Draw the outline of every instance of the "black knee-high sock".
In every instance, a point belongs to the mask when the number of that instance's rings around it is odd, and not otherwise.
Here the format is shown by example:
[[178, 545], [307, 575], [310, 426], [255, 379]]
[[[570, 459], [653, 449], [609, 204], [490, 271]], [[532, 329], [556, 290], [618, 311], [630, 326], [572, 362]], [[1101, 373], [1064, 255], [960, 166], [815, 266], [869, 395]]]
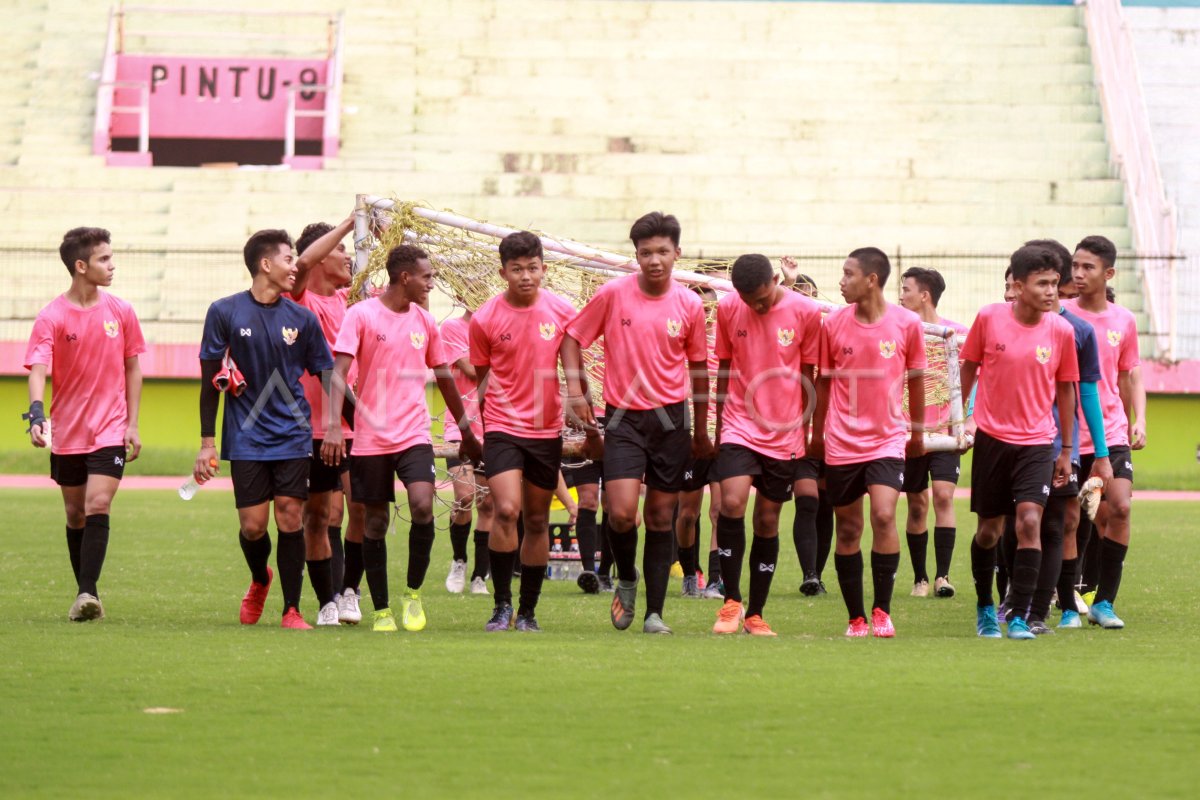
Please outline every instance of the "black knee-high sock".
[[744, 518], [733, 518], [720, 515], [718, 519], [718, 552], [720, 557], [721, 571], [726, 600], [741, 601], [740, 580], [746, 545], [745, 523]]
[[1001, 542], [1001, 548], [1000, 552], [1009, 582], [1011, 583], [1013, 571], [1015, 567], [1015, 555], [1018, 548], [1018, 540], [1015, 525], [1015, 517], [1009, 516], [1006, 520]]
[[345, 555], [341, 532], [341, 526], [328, 526], [327, 535], [331, 550], [331, 580], [335, 594], [340, 592], [343, 586], [345, 571]]
[[762, 615], [769, 592], [779, 554], [779, 541], [777, 536], [768, 538], [755, 535], [752, 539], [749, 554], [749, 600], [746, 612], [747, 616]]
[[646, 530], [643, 558], [643, 571], [645, 575], [646, 597], [647, 601], [646, 617], [653, 613], [662, 615], [669, 581], [671, 565], [671, 547], [675, 539], [673, 530]]
[[923, 531], [918, 533], [906, 533], [906, 540], [914, 575], [914, 583], [928, 582], [929, 578], [926, 569], [926, 562], [928, 539], [928, 531]]
[[581, 566], [584, 571], [595, 572], [595, 555], [597, 543], [597, 513], [595, 509], [579, 508], [575, 527], [581, 562]]
[[304, 577], [305, 547], [302, 530], [289, 532], [279, 531], [276, 552], [277, 567], [280, 579], [280, 586], [284, 600], [284, 613], [289, 608], [299, 609]]
[[1115, 602], [1120, 585], [1123, 569], [1123, 565], [1128, 549], [1128, 545], [1122, 545], [1111, 539], [1105, 538], [1100, 541], [1099, 576], [1097, 591], [1095, 598], [1096, 602], [1104, 601]]
[[465, 523], [451, 523], [449, 530], [449, 535], [452, 548], [452, 556], [453, 560], [466, 562], [468, 557], [467, 550], [467, 544], [471, 531], [471, 522]]
[[411, 523], [409, 535], [409, 552], [407, 572], [407, 584], [409, 589], [417, 590], [421, 588], [429, 566], [431, 553], [435, 535], [434, 525], [431, 521], [426, 523]]
[[387, 547], [385, 538], [374, 539], [367, 537], [361, 544], [361, 550], [364, 569], [373, 605], [376, 611], [388, 608], [390, 603], [387, 564]]
[[795, 509], [793, 525], [793, 541], [804, 579], [817, 575], [817, 556], [818, 548], [817, 517], [819, 506], [818, 497], [798, 496], [794, 500]]
[[475, 578], [486, 579], [490, 570], [489, 548], [488, 550], [489, 532], [485, 530], [476, 529], [473, 535], [475, 565], [472, 574], [472, 580]]
[[1063, 558], [1061, 565], [1060, 574], [1057, 586], [1058, 599], [1057, 604], [1058, 608], [1063, 611], [1077, 611], [1074, 597], [1078, 558], [1067, 559]]
[[511, 605], [512, 597], [511, 587], [513, 574], [513, 566], [518, 557], [516, 551], [506, 552], [499, 552], [493, 549], [489, 549], [489, 562], [491, 566], [494, 599], [497, 606], [506, 604]]
[[948, 578], [956, 539], [956, 527], [935, 527], [934, 532], [935, 568], [935, 577]]
[[[1097, 590], [1100, 580], [1100, 563], [1104, 540], [1094, 523], [1088, 521], [1091, 534], [1086, 548], [1080, 548], [1081, 572], [1081, 581], [1085, 592]], [[1086, 516], [1086, 514], [1081, 521], [1081, 528]]]
[[519, 605], [517, 611], [518, 615], [533, 616], [539, 598], [546, 571], [546, 567], [536, 566], [523, 566], [521, 568], [521, 575], [519, 595]]
[[638, 531], [635, 527], [626, 532], [618, 532], [610, 527], [610, 534], [609, 538], [618, 577], [622, 581], [632, 582], [637, 578], [636, 564], [636, 553], [638, 538]]
[[865, 618], [865, 612], [863, 594], [863, 560], [861, 550], [847, 556], [834, 552], [834, 563], [841, 591], [850, 619]]
[[520, 566], [519, 556], [522, 546], [525, 533], [523, 514], [518, 514], [516, 522], [516, 530], [518, 543], [517, 550], [518, 557], [514, 565], [514, 577], [519, 576], [519, 564]]
[[1005, 553], [1004, 536], [1009, 536], [1009, 541], [1014, 543], [1009, 553], [1015, 554], [1015, 518], [1011, 516], [1006, 516], [1001, 541], [995, 546], [996, 552], [994, 557], [995, 563], [995, 583], [1000, 600], [1003, 604], [1008, 594], [1011, 568], [1011, 557], [1006, 557]]
[[970, 550], [972, 575], [977, 596], [977, 607], [995, 606], [992, 589], [996, 568], [996, 547], [984, 548], [972, 537]]
[[1031, 603], [1033, 594], [1036, 589], [1041, 559], [1040, 549], [1018, 547], [1015, 555], [1013, 568], [1010, 577], [1009, 595], [1010, 599], [1006, 613], [1006, 619], [1010, 622], [1017, 616], [1024, 618]]
[[895, 581], [895, 577], [900, 560], [900, 553], [885, 554], [871, 551], [871, 564], [874, 594], [872, 607], [890, 614], [890, 607]]
[[358, 594], [364, 570], [363, 542], [356, 542], [346, 539], [344, 544], [345, 554], [345, 566], [343, 580], [341, 585], [343, 590], [353, 590]]
[[697, 519], [693, 542], [689, 549], [691, 552], [690, 559], [692, 564], [696, 566], [697, 573], [700, 568], [700, 549], [701, 527], [699, 519]]
[[81, 551], [84, 532], [85, 528], [73, 528], [66, 526], [66, 537], [70, 561], [75, 579], [78, 585], [80, 571]]
[[696, 577], [697, 569], [696, 551], [693, 545], [678, 548], [678, 559], [685, 577]]
[[816, 520], [817, 538], [817, 555], [816, 570], [819, 578], [822, 574], [827, 564], [834, 537], [834, 510], [826, 490], [820, 490], [818, 494], [819, 503]]
[[1063, 536], [1064, 518], [1067, 501], [1074, 502], [1073, 498], [1050, 497], [1043, 513], [1040, 532], [1041, 556], [1037, 581], [1026, 620], [1045, 621], [1060, 574], [1063, 557]]
[[268, 569], [269, 557], [271, 553], [271, 543], [269, 535], [265, 534], [257, 540], [251, 540], [245, 537], [244, 533], [239, 531], [239, 542], [254, 582], [263, 585], [267, 585], [269, 578]]
[[722, 580], [720, 561], [719, 549], [709, 550], [708, 563], [708, 570], [706, 580], [709, 585]]
[[322, 607], [333, 601], [334, 594], [332, 576], [332, 559], [306, 560], [310, 582], [318, 600], [318, 605]]
[[611, 531], [607, 520], [606, 515], [602, 515], [600, 521], [598, 539], [598, 543], [601, 555], [601, 559], [598, 568], [598, 574], [604, 576], [610, 576], [614, 565], [614, 559], [611, 547]]
[[94, 514], [86, 516], [80, 551], [80, 563], [78, 585], [78, 592], [99, 596], [97, 585], [105, 558], [110, 532], [109, 525], [110, 519], [108, 514]]

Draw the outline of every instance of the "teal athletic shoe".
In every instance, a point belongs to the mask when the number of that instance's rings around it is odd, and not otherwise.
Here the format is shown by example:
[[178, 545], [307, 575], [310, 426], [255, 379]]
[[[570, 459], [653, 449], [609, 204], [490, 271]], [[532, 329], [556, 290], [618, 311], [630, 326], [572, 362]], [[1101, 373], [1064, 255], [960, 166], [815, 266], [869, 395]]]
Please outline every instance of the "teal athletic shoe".
[[996, 607], [993, 605], [982, 607], [977, 607], [977, 635], [984, 638], [1002, 638], [1002, 634], [1000, 628], [997, 617]]
[[1114, 612], [1112, 603], [1106, 600], [1092, 604], [1089, 609], [1087, 617], [1090, 623], [1094, 625], [1098, 625], [1104, 629], [1123, 629], [1124, 623]]
[[1078, 629], [1082, 627], [1080, 615], [1077, 611], [1068, 610], [1064, 610], [1060, 621], [1057, 627], [1060, 629]]
[[1007, 638], [1015, 640], [1028, 640], [1037, 639], [1036, 635], [1030, 629], [1024, 618], [1017, 616], [1012, 619], [1008, 624]]

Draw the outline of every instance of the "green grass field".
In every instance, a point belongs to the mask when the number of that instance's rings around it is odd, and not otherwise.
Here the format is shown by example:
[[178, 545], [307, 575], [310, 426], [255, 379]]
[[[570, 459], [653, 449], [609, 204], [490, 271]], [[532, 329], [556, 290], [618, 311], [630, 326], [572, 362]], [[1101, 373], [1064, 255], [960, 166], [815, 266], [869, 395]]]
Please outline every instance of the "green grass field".
[[[422, 634], [375, 634], [366, 627], [294, 632], [278, 629], [278, 589], [258, 627], [238, 626], [236, 608], [247, 581], [230, 493], [208, 491], [186, 505], [169, 492], [125, 491], [116, 498], [110, 554], [101, 584], [109, 619], [80, 626], [64, 619], [75, 592], [63, 542], [61, 507], [56, 492], [5, 490], [6, 555], [0, 562], [0, 706], [7, 721], [0, 745], [0, 797], [555, 797], [627, 796], [838, 797], [1195, 797], [1200, 732], [1198, 589], [1193, 570], [1200, 557], [1195, 504], [1138, 502], [1134, 541], [1118, 608], [1129, 626], [1124, 632], [1069, 631], [1031, 643], [977, 640], [964, 536], [952, 572], [961, 593], [951, 601], [907, 597], [912, 574], [903, 558], [894, 610], [896, 640], [844, 640], [845, 612], [838, 594], [804, 599], [788, 536], [766, 616], [781, 636], [774, 641], [709, 635], [717, 602], [679, 599], [675, 580], [665, 614], [678, 633], [665, 639], [610, 628], [606, 596], [582, 596], [573, 585], [548, 582], [539, 613], [544, 635], [483, 634], [491, 598], [448, 595], [442, 586], [449, 555], [443, 520], [425, 594], [429, 626]], [[394, 596], [402, 586], [405, 536], [390, 551]], [[147, 714], [154, 707], [179, 708], [179, 714]], [[316, 613], [306, 585], [306, 616]]]

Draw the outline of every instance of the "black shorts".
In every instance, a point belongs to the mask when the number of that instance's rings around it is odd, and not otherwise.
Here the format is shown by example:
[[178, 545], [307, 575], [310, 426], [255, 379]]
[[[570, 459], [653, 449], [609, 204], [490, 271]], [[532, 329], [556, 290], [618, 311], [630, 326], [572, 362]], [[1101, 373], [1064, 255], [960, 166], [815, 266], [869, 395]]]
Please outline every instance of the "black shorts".
[[[1133, 482], [1133, 466], [1131, 452], [1131, 448], [1127, 446], [1116, 446], [1109, 449], [1109, 458], [1113, 471], [1114, 479], [1119, 478]], [[1094, 454], [1081, 455], [1080, 475], [1082, 480], [1086, 480], [1090, 475], [1095, 459]]]
[[231, 474], [235, 497], [235, 505], [239, 509], [258, 505], [278, 497], [289, 497], [307, 500], [309, 493], [309, 473], [311, 457], [275, 461], [231, 460]]
[[355, 456], [351, 465], [351, 495], [355, 502], [374, 505], [391, 503], [395, 501], [395, 478], [407, 485], [421, 482], [435, 483], [435, 471], [433, 449], [431, 444], [419, 444], [397, 453], [360, 456]]
[[753, 476], [753, 487], [764, 497], [773, 502], [782, 504], [791, 499], [795, 481], [803, 479], [817, 480], [817, 469], [813, 460], [804, 458], [783, 460], [770, 457], [738, 444], [721, 444], [717, 457], [715, 473], [721, 480], [739, 476]]
[[1031, 502], [1044, 507], [1051, 491], [1055, 458], [1053, 445], [1018, 445], [1002, 442], [980, 430], [976, 436], [973, 452], [970, 510], [982, 517], [989, 518], [1015, 514], [1016, 503]]
[[1051, 485], [1050, 497], [1077, 497], [1080, 490], [1080, 483], [1079, 478], [1080, 472], [1080, 468], [1079, 464], [1072, 462], [1070, 472], [1067, 483], [1061, 487], [1055, 487]]
[[929, 485], [929, 480], [949, 482], [957, 485], [960, 473], [960, 454], [952, 452], [932, 452], [917, 458], [906, 458], [904, 468], [904, 480], [902, 491], [906, 493], [922, 493]]
[[685, 402], [679, 402], [655, 409], [635, 411], [606, 406], [604, 477], [606, 482], [623, 479], [636, 479], [644, 482], [647, 488], [672, 493], [680, 491], [691, 448], [691, 434], [687, 424]]
[[485, 432], [483, 446], [483, 468], [485, 476], [489, 478], [511, 470], [521, 470], [525, 480], [542, 489], [552, 491], [557, 489], [563, 442], [561, 436], [550, 438], [534, 438], [520, 437], [501, 432]]
[[321, 448], [323, 440], [317, 439], [313, 441], [313, 453], [311, 460], [309, 479], [309, 490], [312, 494], [341, 490], [341, 476], [350, 470], [351, 454], [353, 439], [345, 439], [346, 455], [336, 467], [325, 464], [321, 457]]
[[602, 462], [592, 461], [581, 466], [562, 466], [562, 473], [567, 487], [576, 487], [591, 484], [601, 484], [603, 469]]
[[691, 492], [703, 490], [709, 482], [717, 480], [717, 474], [712, 470], [717, 460], [713, 459], [695, 459], [691, 457], [689, 451], [689, 459], [685, 467], [681, 492]]
[[883, 458], [875, 460], [842, 465], [826, 465], [825, 471], [826, 487], [831, 505], [837, 507], [850, 504], [867, 494], [869, 485], [885, 485], [900, 491], [903, 484], [904, 460], [899, 458]]
[[71, 487], [86, 485], [89, 475], [95, 474], [113, 477], [120, 480], [123, 476], [126, 452], [124, 446], [118, 445], [98, 449], [87, 454], [70, 454], [66, 455], [50, 454], [50, 471], [52, 479], [60, 486]]

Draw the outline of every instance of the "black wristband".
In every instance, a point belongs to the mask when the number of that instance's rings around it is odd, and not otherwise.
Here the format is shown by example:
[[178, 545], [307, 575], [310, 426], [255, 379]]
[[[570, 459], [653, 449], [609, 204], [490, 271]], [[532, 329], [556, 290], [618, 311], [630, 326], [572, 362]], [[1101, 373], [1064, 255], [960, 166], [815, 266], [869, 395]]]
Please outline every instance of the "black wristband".
[[42, 425], [46, 420], [43, 401], [31, 401], [28, 413], [22, 414], [22, 420], [29, 420], [30, 426], [26, 433], [31, 432], [33, 427]]

